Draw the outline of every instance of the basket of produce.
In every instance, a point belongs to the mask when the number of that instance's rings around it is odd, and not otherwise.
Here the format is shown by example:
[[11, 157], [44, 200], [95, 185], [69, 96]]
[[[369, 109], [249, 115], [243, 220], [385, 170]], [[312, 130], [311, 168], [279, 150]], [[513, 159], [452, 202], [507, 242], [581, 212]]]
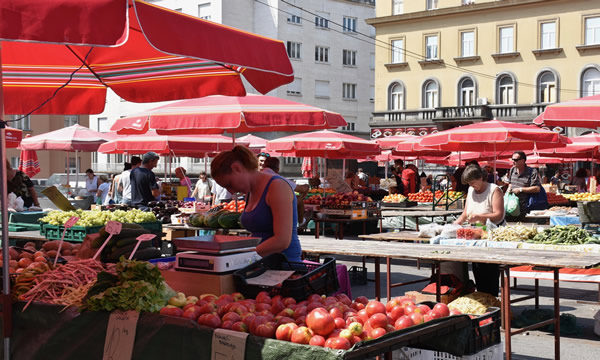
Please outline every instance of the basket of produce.
[[[313, 293], [326, 295], [337, 291], [339, 287], [336, 270], [336, 263], [335, 258], [326, 258], [323, 263], [301, 262], [296, 262], [288, 261], [284, 254], [277, 253], [268, 256], [244, 268], [237, 271], [233, 274], [235, 285], [237, 290], [247, 297], [254, 298], [260, 291], [267, 291], [271, 296], [280, 295], [283, 297], [292, 297], [299, 301], [304, 300], [308, 295]], [[274, 270], [295, 271], [289, 278], [274, 286], [268, 286], [248, 283], [252, 279], [262, 275], [269, 270]]]

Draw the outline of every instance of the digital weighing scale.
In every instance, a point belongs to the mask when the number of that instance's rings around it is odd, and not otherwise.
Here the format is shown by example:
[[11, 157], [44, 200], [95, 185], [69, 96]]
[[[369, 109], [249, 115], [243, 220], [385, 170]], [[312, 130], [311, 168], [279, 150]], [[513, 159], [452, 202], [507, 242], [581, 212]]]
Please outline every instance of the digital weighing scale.
[[194, 271], [221, 274], [229, 273], [243, 268], [262, 258], [255, 252], [255, 246], [259, 243], [261, 239], [252, 237], [220, 235], [208, 235], [206, 236], [199, 236], [179, 238], [172, 240], [179, 250], [185, 250], [176, 254], [176, 260], [175, 269], [179, 271]]

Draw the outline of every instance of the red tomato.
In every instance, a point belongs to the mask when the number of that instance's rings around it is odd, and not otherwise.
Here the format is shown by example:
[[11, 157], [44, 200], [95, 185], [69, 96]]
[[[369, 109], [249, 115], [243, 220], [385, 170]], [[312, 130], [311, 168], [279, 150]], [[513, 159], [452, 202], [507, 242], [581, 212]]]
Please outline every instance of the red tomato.
[[256, 327], [256, 335], [259, 336], [267, 338], [274, 338], [276, 330], [275, 323], [271, 322], [266, 322], [268, 323], [261, 324]]
[[207, 313], [200, 315], [197, 322], [201, 325], [207, 326], [213, 328], [217, 328], [221, 327], [222, 323], [220, 318], [215, 314], [211, 313]]
[[405, 315], [404, 315], [397, 319], [397, 320], [394, 325], [394, 326], [396, 330], [400, 330], [414, 325], [414, 324], [413, 320], [409, 317]]
[[324, 337], [319, 335], [315, 335], [310, 339], [309, 344], [310, 345], [319, 346], [323, 347], [324, 346], [326, 341]]
[[231, 330], [241, 332], [248, 332], [248, 327], [241, 321], [237, 321], [239, 322], [236, 322], [232, 325]]
[[385, 328], [388, 324], [388, 319], [386, 315], [381, 313], [376, 313], [371, 316], [368, 321], [371, 326], [373, 329], [378, 328]]
[[378, 338], [386, 334], [387, 333], [386, 329], [382, 328], [376, 328], [372, 330], [370, 336], [374, 339]]
[[317, 308], [312, 311], [307, 315], [306, 320], [307, 325], [315, 334], [319, 335], [326, 336], [334, 330], [336, 326], [333, 317], [328, 313], [326, 309], [321, 308]]
[[385, 314], [386, 310], [385, 305], [378, 301], [374, 300], [375, 301], [370, 301], [365, 307], [367, 315], [370, 317], [376, 313], [380, 313]]
[[314, 334], [312, 330], [306, 327], [302, 326], [294, 330], [291, 335], [291, 342], [301, 344], [309, 344], [310, 341]]
[[450, 315], [450, 310], [446, 304], [442, 303], [437, 303], [433, 308], [432, 310], [440, 316], [438, 317], [446, 317]]
[[394, 307], [390, 313], [390, 316], [394, 322], [401, 316], [405, 314], [405, 308], [400, 305], [398, 305]]
[[350, 348], [351, 344], [349, 340], [338, 336], [339, 337], [331, 337], [327, 339], [325, 343], [325, 347], [335, 349], [339, 349], [346, 350]]

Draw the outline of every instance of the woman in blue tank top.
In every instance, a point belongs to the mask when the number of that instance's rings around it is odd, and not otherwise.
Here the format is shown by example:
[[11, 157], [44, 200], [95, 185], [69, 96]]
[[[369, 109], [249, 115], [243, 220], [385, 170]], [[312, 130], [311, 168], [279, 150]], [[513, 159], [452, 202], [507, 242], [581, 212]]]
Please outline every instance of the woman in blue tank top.
[[255, 236], [263, 239], [257, 247], [257, 253], [262, 257], [275, 253], [284, 253], [289, 261], [301, 261], [301, 248], [297, 232], [297, 217], [296, 196], [288, 183], [281, 177], [263, 173], [258, 171], [258, 162], [254, 154], [247, 148], [243, 146], [237, 146], [231, 151], [222, 152], [214, 158], [211, 164], [211, 175], [217, 183], [232, 193], [238, 192], [247, 194], [246, 206], [241, 218], [242, 225]]

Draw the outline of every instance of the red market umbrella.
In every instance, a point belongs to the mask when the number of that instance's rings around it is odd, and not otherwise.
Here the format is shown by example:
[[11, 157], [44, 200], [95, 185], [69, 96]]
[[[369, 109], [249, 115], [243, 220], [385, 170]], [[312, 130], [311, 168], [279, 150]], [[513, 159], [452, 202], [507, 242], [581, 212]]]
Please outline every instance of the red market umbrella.
[[541, 150], [540, 149], [539, 154], [546, 157], [569, 158], [594, 158], [599, 156], [600, 152], [600, 134], [596, 133], [592, 133], [584, 135], [569, 138], [573, 142], [562, 148]]
[[249, 149], [253, 151], [255, 154], [259, 154], [265, 147], [268, 140], [251, 134], [249, 134], [236, 139], [236, 143], [248, 143], [248, 145]]
[[545, 108], [544, 112], [534, 119], [535, 124], [553, 127], [558, 126], [563, 127], [578, 127], [595, 129], [600, 126], [600, 94], [549, 105]]
[[35, 136], [27, 137], [21, 142], [21, 149], [26, 150], [57, 150], [70, 152], [79, 151], [87, 151], [89, 152], [96, 151], [101, 144], [107, 141], [106, 135], [83, 126], [76, 124], [71, 126]]
[[243, 97], [220, 96], [218, 95], [201, 98], [184, 100], [161, 106], [141, 113], [116, 120], [110, 129], [120, 134], [132, 134], [145, 132], [149, 129], [156, 129], [158, 134], [222, 133], [226, 131], [232, 133], [239, 133], [273, 131], [301, 131], [327, 129], [331, 129], [347, 125], [342, 115], [311, 106], [275, 97], [250, 94]]
[[[398, 135], [393, 138], [399, 138], [400, 142], [397, 142], [395, 146], [391, 147], [392, 155], [397, 156], [408, 156], [420, 158], [424, 156], [445, 156], [449, 154], [449, 151], [440, 149], [435, 147], [429, 147], [421, 146], [420, 143], [422, 137], [413, 135]], [[386, 139], [376, 140], [383, 148], [382, 142], [385, 146], [389, 146], [386, 140], [391, 138]]]
[[152, 151], [162, 155], [186, 156], [195, 157], [203, 157], [209, 153], [215, 153], [227, 150], [231, 150], [233, 146], [232, 138], [220, 135], [158, 135], [152, 130], [145, 134], [125, 136], [106, 142], [99, 146], [98, 152], [110, 154], [141, 154]]
[[[21, 150], [19, 161], [19, 165], [18, 169], [24, 173], [31, 178], [37, 174], [41, 171], [39, 162], [36, 151], [32, 150]], [[31, 136], [29, 133], [27, 136], [27, 138]]]
[[430, 147], [436, 147], [442, 150], [457, 151], [468, 151], [501, 153], [507, 151], [527, 150], [549, 148], [562, 147], [569, 143], [569, 139], [557, 133], [534, 126], [518, 123], [493, 120], [484, 122], [463, 126], [428, 135], [421, 138], [420, 145]]
[[[3, 82], [6, 114], [28, 114], [46, 100], [52, 98], [33, 113], [42, 114], [86, 114], [103, 112], [106, 90], [108, 86], [121, 98], [134, 102], [151, 102], [199, 97], [216, 94], [245, 96], [241, 75], [259, 92], [266, 93], [293, 80], [293, 70], [282, 42], [257, 35], [167, 9], [139, 0], [96, 0], [92, 1], [70, 0], [33, 0], [13, 1], [3, 0], [0, 4], [0, 39], [10, 41], [2, 43]], [[64, 87], [75, 70], [72, 80]]]
[[362, 157], [370, 155], [376, 155], [380, 153], [380, 146], [374, 142], [350, 135], [327, 130], [312, 132], [292, 135], [273, 140], [267, 142], [266, 150], [278, 152], [284, 154], [292, 153], [298, 157], [319, 157], [343, 159]]
[[301, 168], [302, 174], [304, 178], [313, 178], [317, 173], [318, 169], [316, 168], [317, 164], [312, 157], [304, 157], [303, 160]]

